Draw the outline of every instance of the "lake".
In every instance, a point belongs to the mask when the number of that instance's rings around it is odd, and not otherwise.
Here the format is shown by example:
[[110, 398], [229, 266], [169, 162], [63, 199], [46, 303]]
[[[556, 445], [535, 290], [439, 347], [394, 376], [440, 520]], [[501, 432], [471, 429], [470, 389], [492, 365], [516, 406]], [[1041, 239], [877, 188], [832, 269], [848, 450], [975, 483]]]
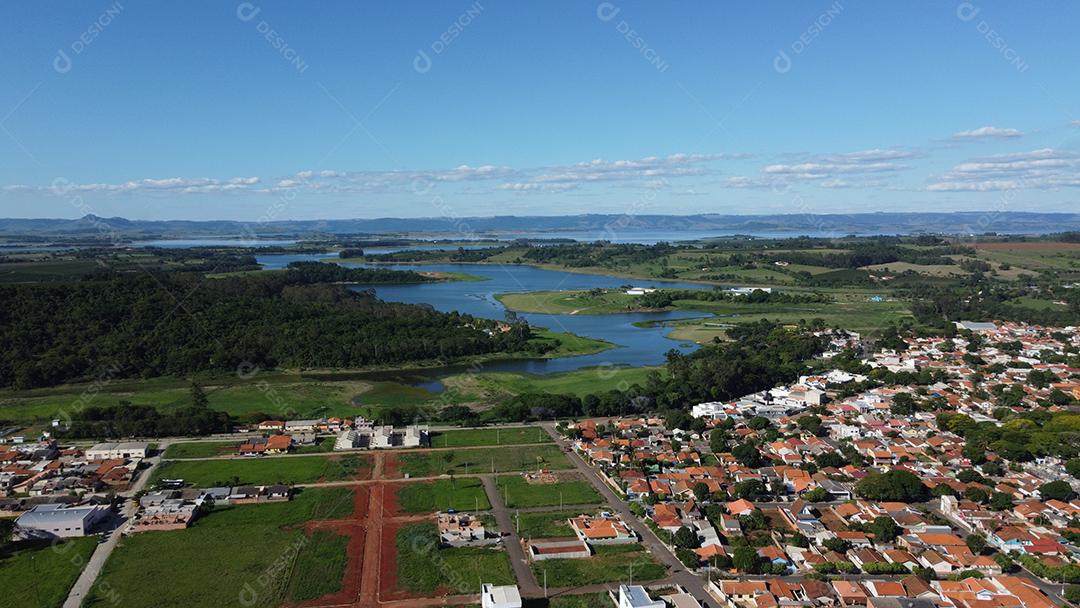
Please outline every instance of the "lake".
[[[471, 264], [378, 264], [379, 268], [435, 272], [460, 272], [484, 278], [484, 281], [449, 281], [434, 283], [374, 286], [375, 293], [381, 300], [417, 304], [427, 304], [443, 312], [457, 311], [478, 317], [500, 320], [506, 318], [506, 308], [494, 297], [501, 293], [553, 290], [581, 290], [593, 288], [617, 288], [626, 284], [694, 289], [702, 289], [703, 285], [673, 281], [643, 281], [610, 276], [550, 270], [518, 265]], [[659, 365], [665, 361], [665, 353], [672, 349], [689, 352], [697, 348], [696, 344], [687, 344], [665, 337], [669, 329], [660, 324], [649, 327], [637, 327], [638, 322], [660, 322], [704, 316], [700, 313], [682, 311], [588, 315], [520, 313], [518, 317], [526, 320], [532, 325], [611, 342], [618, 347], [597, 354], [549, 359], [507, 360], [484, 363], [483, 371], [502, 371], [541, 374], [560, 373], [589, 367]], [[380, 375], [380, 379], [391, 379], [412, 385], [439, 388], [431, 379], [462, 372], [464, 368], [451, 367]], [[256, 260], [266, 268], [282, 268], [294, 261], [332, 259], [332, 254], [292, 255], [259, 255]], [[350, 267], [361, 267], [365, 264], [344, 264]]]

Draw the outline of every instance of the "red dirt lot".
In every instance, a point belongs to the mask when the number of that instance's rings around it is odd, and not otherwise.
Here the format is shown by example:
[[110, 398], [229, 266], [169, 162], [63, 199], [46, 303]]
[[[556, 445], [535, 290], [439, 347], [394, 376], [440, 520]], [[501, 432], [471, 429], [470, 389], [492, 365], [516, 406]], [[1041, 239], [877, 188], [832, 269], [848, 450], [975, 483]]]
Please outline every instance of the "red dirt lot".
[[383, 469], [380, 479], [399, 479], [403, 477], [400, 471], [400, 464], [397, 454], [390, 453], [383, 455]]
[[356, 486], [353, 495], [353, 511], [348, 518], [335, 520], [315, 520], [305, 523], [304, 530], [309, 534], [315, 530], [327, 530], [350, 537], [347, 546], [347, 561], [342, 588], [339, 592], [292, 606], [301, 607], [350, 605], [357, 601], [361, 592], [363, 570], [368, 543], [368, 515], [371, 504], [371, 492], [367, 486]]

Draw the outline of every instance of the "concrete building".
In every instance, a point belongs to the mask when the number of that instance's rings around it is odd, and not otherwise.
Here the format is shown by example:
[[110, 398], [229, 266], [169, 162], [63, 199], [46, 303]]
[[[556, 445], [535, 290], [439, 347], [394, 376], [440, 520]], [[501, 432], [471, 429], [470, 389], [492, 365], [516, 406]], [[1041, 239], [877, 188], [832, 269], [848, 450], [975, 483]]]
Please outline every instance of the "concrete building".
[[335, 444], [335, 450], [365, 449], [408, 448], [422, 447], [429, 444], [429, 427], [425, 425], [411, 425], [401, 429], [395, 429], [390, 426], [372, 426], [368, 424], [362, 424], [358, 422], [355, 429], [343, 431], [338, 435]]
[[589, 545], [579, 539], [565, 539], [561, 540], [530, 541], [527, 547], [530, 558], [535, 561], [539, 561], [547, 559], [579, 559], [591, 557], [592, 553]]
[[521, 608], [522, 603], [519, 591], [516, 585], [512, 585], [496, 586], [491, 584], [482, 584], [481, 603], [482, 608]]
[[661, 600], [653, 600], [648, 594], [643, 586], [637, 585], [630, 586], [624, 584], [619, 586], [618, 599], [617, 604], [618, 608], [665, 608], [665, 603]]
[[145, 442], [124, 442], [120, 443], [99, 443], [85, 451], [87, 459], [94, 460], [125, 459], [145, 458], [149, 443]]
[[99, 505], [66, 506], [62, 504], [43, 504], [34, 507], [20, 516], [16, 521], [18, 535], [23, 538], [63, 538], [84, 536], [90, 533], [91, 529], [107, 515], [108, 509]]

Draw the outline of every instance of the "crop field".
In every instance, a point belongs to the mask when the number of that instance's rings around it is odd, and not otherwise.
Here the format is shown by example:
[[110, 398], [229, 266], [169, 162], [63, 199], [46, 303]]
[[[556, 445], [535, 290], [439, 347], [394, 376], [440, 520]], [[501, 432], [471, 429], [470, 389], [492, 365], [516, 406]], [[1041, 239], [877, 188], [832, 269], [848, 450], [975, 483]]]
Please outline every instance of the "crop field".
[[633, 569], [633, 580], [643, 582], [663, 578], [666, 574], [666, 568], [652, 557], [641, 545], [632, 545], [594, 546], [594, 556], [583, 559], [553, 559], [534, 562], [532, 568], [538, 580], [542, 580], [546, 573], [548, 587], [570, 587], [601, 583], [628, 581]]
[[519, 445], [513, 449], [497, 448], [472, 448], [402, 453], [399, 458], [401, 471], [413, 477], [424, 477], [451, 474], [518, 472], [540, 467], [550, 469], [568, 469], [572, 466], [556, 444]]
[[430, 482], [422, 482], [402, 484], [397, 487], [397, 502], [399, 510], [406, 513], [428, 513], [436, 511], [445, 511], [448, 507], [461, 511], [488, 510], [491, 506], [480, 478], [459, 478], [454, 480], [442, 479]]
[[[321, 569], [332, 570], [342, 559], [343, 545], [332, 540], [314, 549], [307, 549], [312, 542], [298, 526], [311, 520], [340, 518], [350, 514], [353, 504], [351, 490], [335, 488], [303, 491], [290, 502], [216, 508], [186, 530], [141, 533], [122, 539], [99, 578], [107, 587], [97, 586], [84, 605], [96, 608], [110, 607], [114, 605], [101, 589], [109, 589], [123, 599], [122, 606], [136, 608], [177, 608], [191, 606], [279, 606], [291, 593], [295, 598], [331, 587], [330, 576], [319, 577], [317, 581], [290, 583], [293, 572], [311, 573]], [[292, 564], [291, 568], [280, 568], [281, 563]]]
[[9, 546], [0, 551], [0, 608], [21, 608], [33, 606], [52, 607], [61, 606], [70, 589], [97, 545], [97, 537], [91, 536], [68, 540], [54, 545], [48, 541], [33, 543], [20, 542]]
[[300, 457], [268, 457], [247, 459], [167, 461], [158, 466], [150, 483], [156, 483], [163, 479], [183, 479], [187, 484], [197, 487], [212, 487], [217, 486], [283, 484], [291, 485], [324, 481], [337, 481], [362, 478], [363, 474], [370, 471], [371, 465], [369, 456], [350, 454], [346, 455], [316, 455]]
[[512, 508], [520, 508], [561, 505], [590, 504], [598, 504], [604, 501], [590, 483], [576, 473], [561, 476], [559, 483], [549, 484], [530, 484], [523, 476], [517, 475], [499, 476], [496, 481], [499, 490], [505, 497], [506, 506]]

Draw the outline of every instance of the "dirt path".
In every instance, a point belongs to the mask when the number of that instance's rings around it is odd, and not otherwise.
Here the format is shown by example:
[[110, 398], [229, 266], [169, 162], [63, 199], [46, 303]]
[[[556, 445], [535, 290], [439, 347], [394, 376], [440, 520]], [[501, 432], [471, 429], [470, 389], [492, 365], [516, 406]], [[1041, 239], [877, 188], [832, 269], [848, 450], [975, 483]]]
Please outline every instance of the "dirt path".
[[496, 485], [494, 476], [485, 476], [483, 480], [484, 488], [490, 502], [500, 531], [504, 534], [502, 541], [507, 552], [522, 595], [529, 597], [542, 597], [542, 592], [530, 567], [519, 537], [516, 532], [510, 514]]

